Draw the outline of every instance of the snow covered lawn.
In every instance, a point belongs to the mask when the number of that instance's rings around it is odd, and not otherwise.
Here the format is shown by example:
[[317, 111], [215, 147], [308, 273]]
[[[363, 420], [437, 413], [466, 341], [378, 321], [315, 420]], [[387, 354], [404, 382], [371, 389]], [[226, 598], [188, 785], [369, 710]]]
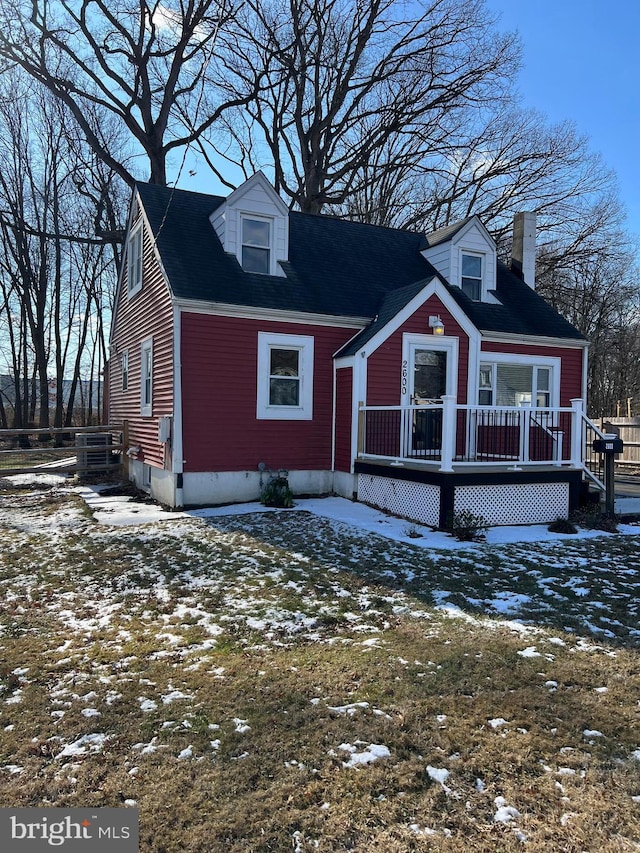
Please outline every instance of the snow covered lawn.
[[309, 502], [294, 512], [216, 511], [176, 514], [105, 498], [88, 506], [74, 490], [54, 485], [49, 491], [0, 491], [0, 789], [3, 805], [139, 806], [142, 852], [376, 850], [636, 850], [640, 841], [639, 537], [627, 526], [623, 534], [554, 539], [540, 529], [535, 543], [501, 530], [492, 544], [464, 546], [425, 530], [421, 539], [408, 538], [403, 523], [346, 502]]

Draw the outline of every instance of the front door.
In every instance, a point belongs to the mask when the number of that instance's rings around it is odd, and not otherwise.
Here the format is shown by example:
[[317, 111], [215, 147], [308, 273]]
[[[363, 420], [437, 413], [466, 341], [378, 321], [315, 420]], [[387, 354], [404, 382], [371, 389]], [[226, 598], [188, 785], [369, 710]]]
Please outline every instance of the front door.
[[427, 347], [422, 344], [410, 344], [409, 371], [410, 401], [412, 406], [425, 406], [424, 410], [420, 409], [413, 410], [411, 429], [411, 456], [433, 456], [441, 449], [442, 439], [442, 408], [432, 408], [432, 404], [438, 404], [447, 392], [448, 349]]

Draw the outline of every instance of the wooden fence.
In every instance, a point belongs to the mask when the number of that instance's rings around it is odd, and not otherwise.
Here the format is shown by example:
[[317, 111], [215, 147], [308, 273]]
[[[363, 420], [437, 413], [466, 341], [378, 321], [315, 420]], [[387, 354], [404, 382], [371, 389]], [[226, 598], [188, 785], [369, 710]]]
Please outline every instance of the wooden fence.
[[615, 458], [616, 466], [624, 470], [636, 469], [640, 470], [640, 417], [611, 417], [592, 420], [606, 433], [614, 433], [620, 437], [624, 443], [623, 453]]
[[123, 478], [128, 477], [128, 431], [126, 422], [122, 424], [77, 428], [73, 427], [44, 429], [12, 430], [0, 430], [0, 476], [29, 473], [74, 473], [84, 476], [121, 470]]

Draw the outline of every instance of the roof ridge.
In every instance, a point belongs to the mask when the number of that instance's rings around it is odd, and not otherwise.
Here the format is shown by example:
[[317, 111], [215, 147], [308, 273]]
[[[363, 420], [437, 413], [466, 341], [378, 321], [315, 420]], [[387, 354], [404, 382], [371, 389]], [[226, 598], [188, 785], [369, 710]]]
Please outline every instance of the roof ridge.
[[226, 201], [227, 196], [221, 196], [216, 194], [204, 192], [161, 184], [153, 184], [143, 181], [136, 181], [135, 184], [136, 189], [140, 188], [146, 190], [151, 189], [155, 191], [163, 192], [167, 194], [176, 193], [210, 199], [213, 201]]
[[319, 213], [314, 213], [296, 210], [290, 210], [289, 215], [299, 216], [343, 223], [358, 227], [381, 230], [381, 231], [405, 234], [409, 234], [415, 236], [422, 236], [423, 232], [421, 231], [382, 225], [374, 223], [363, 222], [355, 219], [345, 218], [335, 214]]

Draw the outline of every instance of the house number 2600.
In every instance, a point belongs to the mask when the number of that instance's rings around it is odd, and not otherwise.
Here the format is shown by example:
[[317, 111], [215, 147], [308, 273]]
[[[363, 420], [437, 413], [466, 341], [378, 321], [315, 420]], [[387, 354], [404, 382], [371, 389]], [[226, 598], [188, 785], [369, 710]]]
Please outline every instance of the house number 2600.
[[408, 361], [404, 359], [402, 363], [401, 384], [401, 393], [403, 396], [407, 394], [408, 388]]

